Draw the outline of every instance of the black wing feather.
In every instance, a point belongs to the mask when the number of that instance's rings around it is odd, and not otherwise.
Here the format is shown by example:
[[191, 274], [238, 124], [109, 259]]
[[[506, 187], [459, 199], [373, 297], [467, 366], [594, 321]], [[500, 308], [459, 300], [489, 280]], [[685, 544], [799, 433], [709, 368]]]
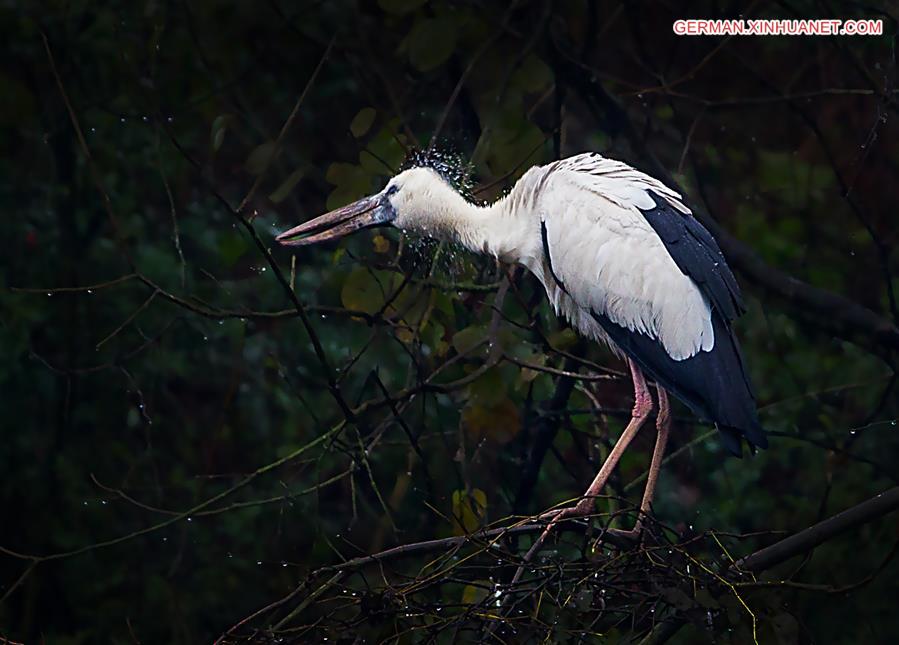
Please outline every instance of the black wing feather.
[[648, 191], [656, 207], [640, 211], [659, 237], [678, 268], [696, 284], [710, 302], [715, 344], [710, 352], [701, 351], [692, 357], [681, 361], [672, 360], [658, 341], [640, 334], [630, 334], [610, 321], [594, 313], [594, 317], [616, 343], [659, 383], [688, 405], [698, 415], [715, 422], [721, 432], [724, 444], [732, 453], [740, 455], [740, 435], [756, 446], [767, 447], [767, 439], [757, 417], [755, 398], [737, 340], [729, 324], [745, 311], [740, 289], [715, 239], [692, 215], [680, 212], [658, 194]]
[[733, 320], [745, 311], [739, 287], [714, 238], [692, 215], [679, 212], [660, 196], [650, 190], [649, 194], [655, 204], [655, 208], [641, 211], [647, 221], [662, 241], [671, 257], [682, 272], [694, 281], [717, 311], [729, 322]]

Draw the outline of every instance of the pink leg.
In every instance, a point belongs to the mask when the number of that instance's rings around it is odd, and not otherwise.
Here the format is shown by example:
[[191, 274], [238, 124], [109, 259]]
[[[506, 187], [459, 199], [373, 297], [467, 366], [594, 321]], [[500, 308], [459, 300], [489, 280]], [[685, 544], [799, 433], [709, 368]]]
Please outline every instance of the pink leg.
[[562, 517], [581, 516], [588, 514], [593, 507], [594, 499], [598, 496], [627, 447], [642, 426], [652, 410], [652, 400], [644, 376], [637, 365], [628, 358], [628, 365], [631, 372], [635, 394], [635, 402], [632, 412], [632, 417], [619, 439], [608, 456], [594, 480], [576, 506], [563, 510], [555, 515], [557, 520]]
[[654, 494], [671, 427], [671, 420], [670, 405], [667, 393], [662, 387], [657, 387], [659, 403], [659, 410], [656, 421], [657, 437], [647, 478], [645, 489], [640, 508], [640, 513], [634, 529], [636, 533], [641, 530], [643, 521], [650, 509]]
[[[575, 506], [542, 515], [541, 518], [553, 517], [550, 523], [525, 555], [525, 562], [529, 561], [540, 547], [556, 523], [566, 517], [588, 515], [593, 508], [594, 500], [599, 494], [629, 444], [642, 426], [652, 410], [652, 399], [644, 377], [638, 366], [628, 358], [628, 364], [632, 376], [635, 394], [635, 401], [631, 419], [590, 486]], [[523, 570], [522, 565], [513, 579], [513, 584], [517, 581]]]

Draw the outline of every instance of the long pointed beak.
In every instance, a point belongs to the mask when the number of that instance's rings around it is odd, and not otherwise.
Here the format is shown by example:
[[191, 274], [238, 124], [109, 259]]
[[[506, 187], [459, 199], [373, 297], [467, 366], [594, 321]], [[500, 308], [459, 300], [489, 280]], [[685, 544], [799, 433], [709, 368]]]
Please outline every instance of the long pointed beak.
[[381, 194], [362, 199], [327, 213], [281, 233], [275, 239], [284, 246], [304, 246], [338, 239], [361, 229], [388, 224], [393, 218], [392, 209]]

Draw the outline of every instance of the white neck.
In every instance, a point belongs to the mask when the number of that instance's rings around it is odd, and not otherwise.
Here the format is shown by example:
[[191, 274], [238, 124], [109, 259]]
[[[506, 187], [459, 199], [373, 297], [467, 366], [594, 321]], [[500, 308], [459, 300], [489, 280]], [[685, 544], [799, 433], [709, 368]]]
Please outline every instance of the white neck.
[[[508, 195], [489, 205], [481, 206], [470, 202], [442, 180], [429, 185], [426, 191], [418, 191], [408, 207], [413, 215], [396, 223], [399, 227], [412, 229], [438, 239], [458, 242], [473, 252], [488, 254], [508, 262], [526, 263], [535, 250], [529, 248], [535, 239], [539, 240], [539, 218], [520, 208], [522, 200], [515, 199], [524, 182], [520, 181]], [[533, 223], [538, 227], [536, 239], [531, 229]], [[519, 207], [512, 208], [513, 203]]]

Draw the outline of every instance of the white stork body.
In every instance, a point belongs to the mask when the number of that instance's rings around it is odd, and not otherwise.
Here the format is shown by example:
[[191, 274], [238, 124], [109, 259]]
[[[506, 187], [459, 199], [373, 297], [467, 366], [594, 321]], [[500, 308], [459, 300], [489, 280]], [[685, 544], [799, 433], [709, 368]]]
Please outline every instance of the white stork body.
[[659, 192], [673, 208], [688, 215], [678, 195], [659, 182], [623, 164], [595, 155], [585, 154], [529, 170], [504, 199], [468, 215], [469, 220], [480, 221], [487, 230], [470, 229], [458, 239], [472, 250], [489, 252], [503, 260], [523, 264], [540, 279], [556, 312], [565, 316], [585, 337], [604, 341], [620, 354], [624, 354], [592, 316], [596, 311], [626, 329], [657, 339], [671, 358], [681, 360], [714, 347], [710, 304], [697, 285], [678, 267], [639, 209], [650, 210], [656, 206], [642, 186]]
[[456, 241], [469, 249], [527, 267], [541, 281], [556, 312], [566, 317], [582, 335], [605, 342], [617, 353], [627, 358], [635, 386], [634, 416], [583, 500], [572, 512], [588, 512], [588, 498], [599, 493], [621, 453], [648, 416], [652, 404], [642, 372], [652, 377], [659, 387], [659, 435], [641, 510], [648, 508], [670, 425], [666, 389], [687, 404], [695, 413], [717, 424], [727, 449], [739, 456], [742, 436], [754, 447], [768, 444], [757, 419], [755, 401], [730, 324], [742, 311], [739, 289], [714, 239], [693, 217], [679, 195], [659, 181], [623, 163], [589, 152], [528, 170], [504, 198], [484, 207], [467, 201], [432, 168], [416, 167], [394, 176], [382, 192], [282, 233], [277, 239], [287, 245], [303, 245], [333, 239], [364, 227], [387, 224], [436, 238]]
[[739, 455], [741, 434], [754, 445], [766, 446], [765, 437], [756, 419], [755, 404], [730, 323], [742, 310], [738, 286], [712, 236], [694, 219], [678, 194], [657, 180], [621, 162], [587, 153], [528, 170], [505, 197], [486, 207], [470, 203], [428, 167], [408, 170], [393, 179], [382, 194], [398, 188], [389, 199], [397, 214], [393, 225], [443, 239], [455, 240], [467, 248], [527, 267], [543, 284], [550, 302], [582, 335], [607, 343], [615, 352], [628, 357], [702, 417], [718, 423], [728, 448]]

